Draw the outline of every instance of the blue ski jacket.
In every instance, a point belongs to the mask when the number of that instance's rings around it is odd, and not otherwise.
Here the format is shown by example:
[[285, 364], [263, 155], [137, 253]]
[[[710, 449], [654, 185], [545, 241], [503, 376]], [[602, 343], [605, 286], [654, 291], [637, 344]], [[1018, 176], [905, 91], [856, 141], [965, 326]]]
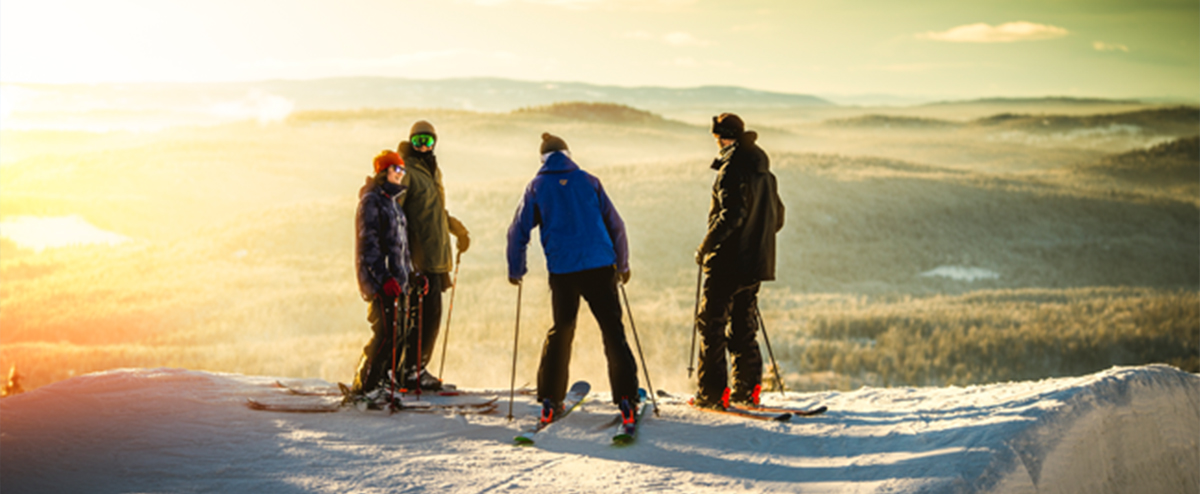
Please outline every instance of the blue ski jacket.
[[597, 178], [583, 170], [563, 152], [554, 152], [547, 157], [542, 167], [526, 189], [508, 231], [507, 259], [510, 278], [521, 279], [527, 272], [526, 251], [533, 227], [540, 227], [540, 237], [546, 259], [547, 270], [553, 274], [564, 274], [613, 265], [622, 273], [629, 270], [627, 238], [623, 221]]

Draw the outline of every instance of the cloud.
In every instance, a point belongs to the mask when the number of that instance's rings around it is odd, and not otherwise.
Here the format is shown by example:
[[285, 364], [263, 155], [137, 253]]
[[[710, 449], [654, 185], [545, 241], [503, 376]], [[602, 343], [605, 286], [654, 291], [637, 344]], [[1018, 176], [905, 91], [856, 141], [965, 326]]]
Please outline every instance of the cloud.
[[630, 32], [626, 32], [621, 35], [623, 38], [639, 40], [651, 40], [655, 38], [653, 34], [643, 31], [632, 31]]
[[1108, 43], [1101, 41], [1094, 41], [1092, 45], [1096, 51], [1119, 51], [1128, 53], [1130, 50], [1126, 45], [1113, 43]]
[[694, 4], [698, 0], [459, 0], [460, 2], [483, 6], [492, 6], [516, 4], [520, 3], [552, 6], [575, 9], [607, 8], [612, 9], [637, 9], [674, 8]]
[[621, 34], [621, 37], [628, 39], [651, 41], [649, 40], [659, 40], [666, 44], [677, 47], [696, 46], [709, 46], [713, 44], [709, 41], [698, 38], [686, 32], [674, 32], [661, 35], [657, 35], [644, 31], [632, 31]]
[[730, 70], [735, 68], [735, 65], [727, 61], [707, 59], [708, 60], [699, 60], [689, 57], [679, 57], [665, 62], [666, 66], [691, 69], [706, 68], [712, 68], [724, 70]]
[[663, 40], [668, 44], [675, 46], [707, 46], [711, 44], [710, 42], [703, 40], [697, 38], [688, 33], [682, 32], [674, 32], [663, 35]]
[[919, 39], [926, 39], [938, 41], [964, 43], [999, 43], [1053, 39], [1069, 35], [1069, 30], [1060, 27], [1023, 21], [1019, 21], [992, 26], [985, 23], [978, 23], [959, 26], [940, 32], [927, 32], [914, 35]]

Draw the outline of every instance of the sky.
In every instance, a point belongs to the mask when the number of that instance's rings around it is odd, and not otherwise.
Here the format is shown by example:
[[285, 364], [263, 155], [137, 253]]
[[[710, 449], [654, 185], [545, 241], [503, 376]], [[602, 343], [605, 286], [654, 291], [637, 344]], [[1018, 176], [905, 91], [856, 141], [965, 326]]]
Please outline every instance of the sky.
[[727, 85], [782, 92], [825, 95], [883, 94], [932, 97], [1061, 96], [1129, 98], [1152, 97], [1196, 98], [1200, 92], [1200, 2], [1187, 0], [976, 0], [968, 2], [936, 0], [785, 1], [671, 0], [291, 0], [0, 0], [0, 83], [202, 82], [371, 76], [429, 79], [487, 77], [629, 86], [689, 87]]

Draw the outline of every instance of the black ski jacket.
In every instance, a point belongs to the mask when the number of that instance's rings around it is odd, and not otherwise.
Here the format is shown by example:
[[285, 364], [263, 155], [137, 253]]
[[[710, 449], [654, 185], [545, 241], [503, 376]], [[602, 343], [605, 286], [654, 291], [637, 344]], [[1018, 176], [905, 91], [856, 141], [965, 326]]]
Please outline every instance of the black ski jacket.
[[778, 195], [776, 178], [769, 170], [769, 157], [756, 143], [757, 134], [749, 130], [738, 139], [737, 146], [727, 164], [713, 163], [718, 172], [713, 185], [707, 233], [699, 248], [704, 257], [705, 271], [711, 275], [731, 276], [745, 282], [775, 280], [776, 234], [784, 224], [784, 206]]

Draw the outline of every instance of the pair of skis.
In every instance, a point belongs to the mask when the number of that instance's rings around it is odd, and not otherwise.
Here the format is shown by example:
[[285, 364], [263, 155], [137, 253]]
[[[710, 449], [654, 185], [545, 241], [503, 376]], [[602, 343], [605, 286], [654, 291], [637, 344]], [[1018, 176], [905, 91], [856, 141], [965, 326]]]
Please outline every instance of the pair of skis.
[[758, 406], [744, 408], [733, 406], [726, 407], [725, 410], [692, 406], [695, 409], [704, 412], [722, 414], [763, 421], [777, 421], [784, 422], [789, 421], [794, 417], [809, 417], [819, 415], [827, 411], [827, 406], [822, 406], [811, 409], [800, 409], [784, 407]]
[[[478, 403], [441, 404], [426, 402], [403, 402], [399, 407], [394, 409], [398, 411], [408, 411], [422, 413], [431, 413], [450, 412], [458, 414], [484, 414], [494, 412], [498, 398], [492, 398]], [[266, 402], [250, 397], [247, 401], [247, 405], [251, 410], [291, 413], [336, 413], [348, 407], [341, 402], [303, 403], [288, 403]], [[360, 411], [365, 411], [371, 407], [365, 405]]]
[[[550, 421], [540, 416], [538, 422], [514, 437], [515, 445], [531, 445], [535, 444], [540, 434], [554, 423], [566, 417], [584, 401], [590, 391], [590, 384], [580, 380], [571, 386], [563, 400], [563, 411], [558, 417], [549, 417]], [[639, 397], [642, 405], [635, 412], [632, 405], [627, 402], [621, 403], [621, 415], [618, 419], [612, 440], [615, 445], [624, 445], [632, 443], [636, 438], [639, 427], [642, 421], [653, 408], [653, 404], [647, 402], [647, 396], [644, 390], [639, 389]]]
[[315, 397], [339, 397], [343, 399], [335, 401], [323, 400], [317, 403], [288, 403], [259, 401], [254, 398], [247, 398], [247, 406], [253, 410], [298, 413], [331, 413], [339, 411], [350, 405], [362, 411], [370, 409], [389, 409], [395, 411], [408, 411], [434, 413], [447, 411], [462, 414], [480, 414], [494, 412], [499, 397], [480, 399], [463, 399], [469, 394], [476, 394], [456, 391], [446, 391], [430, 393], [430, 400], [402, 400], [402, 395], [383, 391], [387, 395], [384, 402], [345, 398], [349, 396], [349, 389], [339, 382], [339, 389], [327, 388], [301, 388], [287, 385], [278, 381], [275, 385], [292, 395]]
[[[794, 417], [810, 417], [822, 414], [827, 411], [827, 407], [823, 405], [815, 408], [808, 408], [778, 407], [765, 405], [733, 406], [726, 404], [725, 409], [700, 407], [693, 405], [691, 398], [685, 402], [696, 410], [708, 413], [721, 414], [756, 420], [785, 422], [790, 420]], [[659, 397], [682, 401], [678, 398], [660, 390]], [[724, 398], [727, 404], [728, 395], [728, 389]]]

